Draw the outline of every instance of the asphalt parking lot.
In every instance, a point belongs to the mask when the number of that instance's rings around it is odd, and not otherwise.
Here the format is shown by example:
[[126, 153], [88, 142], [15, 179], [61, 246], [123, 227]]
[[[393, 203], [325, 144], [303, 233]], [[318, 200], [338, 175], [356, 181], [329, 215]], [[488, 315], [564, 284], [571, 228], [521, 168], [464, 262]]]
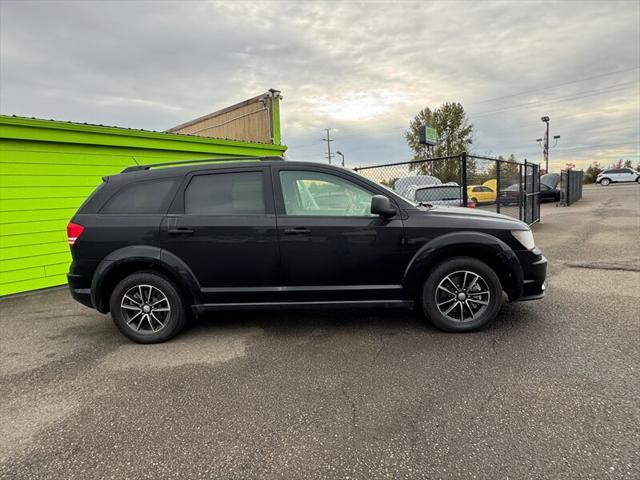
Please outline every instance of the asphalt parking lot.
[[498, 320], [485, 330], [474, 334], [446, 334], [435, 330], [412, 312], [385, 310], [262, 312], [225, 313], [201, 319], [179, 337], [167, 344], [144, 346], [131, 343], [118, 333], [108, 318], [72, 301], [65, 289], [0, 301], [0, 477], [13, 479], [180, 478], [640, 478], [639, 342], [640, 338], [640, 185], [614, 185], [607, 187], [585, 187], [583, 200], [569, 208], [542, 205], [542, 222], [534, 228], [536, 239], [550, 261], [549, 292], [543, 301], [505, 305]]

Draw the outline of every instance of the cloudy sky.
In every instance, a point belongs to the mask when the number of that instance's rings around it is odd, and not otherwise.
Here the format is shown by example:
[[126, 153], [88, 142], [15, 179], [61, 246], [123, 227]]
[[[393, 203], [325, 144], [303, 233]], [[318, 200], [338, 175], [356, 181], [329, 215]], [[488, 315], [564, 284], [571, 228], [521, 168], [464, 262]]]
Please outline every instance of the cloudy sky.
[[543, 135], [542, 115], [551, 116], [551, 135], [562, 135], [558, 146], [551, 152], [552, 168], [570, 161], [583, 166], [594, 160], [607, 164], [620, 158], [640, 162], [640, 1], [593, 1], [533, 2], [529, 1], [353, 2], [64, 1], [0, 1], [0, 113], [162, 130], [274, 88], [283, 91], [282, 128], [290, 159], [324, 161], [323, 129], [332, 128], [333, 147], [345, 153], [348, 166], [407, 160], [411, 156], [402, 136], [412, 116], [424, 106], [436, 107], [446, 101], [461, 101], [475, 127], [473, 152], [493, 155], [514, 153], [518, 157], [540, 162], [542, 152], [535, 140]]

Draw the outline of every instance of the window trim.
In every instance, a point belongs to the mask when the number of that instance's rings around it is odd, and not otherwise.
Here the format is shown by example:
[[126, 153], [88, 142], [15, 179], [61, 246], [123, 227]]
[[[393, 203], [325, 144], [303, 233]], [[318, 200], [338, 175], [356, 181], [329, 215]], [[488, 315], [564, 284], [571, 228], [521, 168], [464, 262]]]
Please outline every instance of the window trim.
[[[119, 216], [127, 215], [128, 216], [135, 215], [137, 216], [166, 215], [180, 185], [180, 178], [176, 176], [172, 176], [170, 177], [164, 177], [148, 179], [125, 183], [116, 189], [101, 205], [97, 212], [98, 215]], [[168, 181], [173, 182], [167, 196], [160, 205], [160, 212], [150, 213], [110, 213], [104, 212], [104, 209], [122, 192], [137, 185], [151, 183], [167, 182]]]
[[333, 215], [291, 215], [286, 213], [286, 210], [280, 180], [280, 171], [299, 171], [332, 175], [354, 184], [374, 195], [382, 195], [388, 197], [396, 209], [398, 213], [390, 219], [401, 218], [405, 215], [402, 208], [395, 199], [383, 191], [374, 188], [358, 178], [332, 169], [319, 167], [310, 164], [310, 166], [294, 165], [287, 165], [271, 167], [271, 179], [273, 187], [276, 215], [288, 218], [313, 219], [364, 219], [373, 220], [381, 218], [375, 215], [361, 215], [355, 216]]
[[[231, 217], [261, 217], [274, 215], [273, 197], [270, 174], [268, 166], [260, 167], [252, 166], [242, 167], [234, 166], [236, 167], [219, 168], [193, 171], [188, 173], [185, 177], [179, 188], [179, 192], [176, 197], [169, 210], [169, 214], [188, 216]], [[194, 177], [201, 176], [221, 174], [231, 174], [233, 173], [261, 173], [263, 182], [263, 198], [265, 209], [264, 213], [224, 213], [220, 214], [212, 213], [186, 213], [186, 192], [189, 185]]]

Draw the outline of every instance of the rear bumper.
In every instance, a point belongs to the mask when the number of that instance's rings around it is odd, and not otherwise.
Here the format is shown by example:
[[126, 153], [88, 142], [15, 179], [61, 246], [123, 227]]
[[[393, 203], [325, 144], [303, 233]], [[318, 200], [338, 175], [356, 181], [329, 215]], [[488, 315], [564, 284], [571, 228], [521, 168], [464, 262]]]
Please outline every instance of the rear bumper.
[[81, 275], [71, 273], [67, 273], [67, 281], [71, 295], [75, 300], [84, 305], [91, 308], [95, 308], [92, 302], [91, 295], [91, 288], [86, 286], [86, 282], [85, 278]]

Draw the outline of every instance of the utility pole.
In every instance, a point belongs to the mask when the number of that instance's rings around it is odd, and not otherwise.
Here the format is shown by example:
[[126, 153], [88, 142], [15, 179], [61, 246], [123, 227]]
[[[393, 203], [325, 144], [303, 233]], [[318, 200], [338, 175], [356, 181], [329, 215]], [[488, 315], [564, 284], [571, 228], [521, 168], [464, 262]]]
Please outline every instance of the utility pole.
[[326, 129], [325, 130], [326, 134], [326, 138], [321, 139], [321, 141], [323, 141], [327, 142], [327, 157], [330, 165], [332, 163], [332, 159], [333, 155], [331, 152], [330, 143], [334, 141], [330, 138], [330, 129], [328, 128]]

